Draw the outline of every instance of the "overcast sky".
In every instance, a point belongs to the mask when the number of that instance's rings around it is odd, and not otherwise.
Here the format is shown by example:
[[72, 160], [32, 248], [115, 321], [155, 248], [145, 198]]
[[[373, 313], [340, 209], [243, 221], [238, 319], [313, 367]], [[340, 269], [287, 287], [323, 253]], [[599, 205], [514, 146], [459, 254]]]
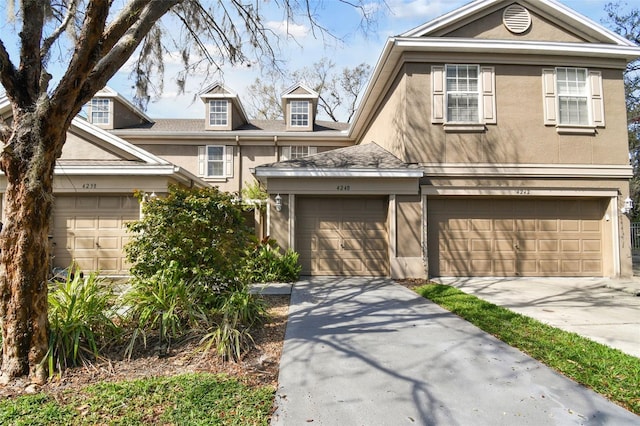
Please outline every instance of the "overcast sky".
[[[352, 67], [364, 62], [374, 66], [388, 37], [402, 33], [468, 3], [468, 0], [386, 0], [386, 8], [379, 7], [374, 28], [363, 31], [358, 27], [362, 17], [357, 10], [338, 0], [309, 1], [315, 8], [312, 12], [319, 22], [342, 41], [324, 39], [310, 29], [308, 21], [300, 17], [294, 24], [284, 25], [285, 18], [281, 9], [277, 7], [280, 1], [272, 0], [259, 0], [266, 26], [281, 35], [278, 59], [282, 60], [285, 67], [294, 70], [329, 57], [339, 68]], [[260, 74], [260, 60], [256, 61], [249, 66], [225, 67], [222, 74], [213, 77], [207, 82], [200, 76], [193, 76], [187, 82], [185, 94], [179, 95], [174, 81], [179, 70], [177, 63], [179, 58], [166, 58], [166, 69], [164, 90], [161, 99], [151, 102], [146, 113], [153, 118], [203, 118], [204, 106], [197, 96], [201, 89], [217, 79], [239, 94], [241, 101], [247, 98], [246, 89]], [[598, 23], [605, 17], [604, 6], [613, 0], [559, 0], [564, 4]], [[110, 81], [109, 86], [128, 99], [132, 99], [133, 93], [128, 70], [123, 69]], [[10, 50], [16, 49], [11, 45], [11, 35], [7, 34], [9, 28], [5, 22], [0, 28], [3, 33], [0, 37]], [[4, 5], [0, 5], [3, 21], [6, 16]], [[287, 39], [287, 32], [296, 37]]]

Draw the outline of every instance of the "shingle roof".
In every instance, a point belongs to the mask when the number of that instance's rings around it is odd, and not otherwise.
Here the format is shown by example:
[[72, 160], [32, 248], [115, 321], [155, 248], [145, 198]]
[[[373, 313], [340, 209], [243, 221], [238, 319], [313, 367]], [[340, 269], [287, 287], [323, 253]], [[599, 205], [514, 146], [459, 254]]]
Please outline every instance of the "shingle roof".
[[[213, 133], [216, 131], [205, 130], [205, 119], [156, 119], [154, 123], [149, 123], [141, 124], [115, 130], [137, 131], [170, 132], [176, 132]], [[235, 129], [233, 131], [260, 132], [286, 132], [286, 126], [284, 120], [250, 120], [250, 122]], [[349, 123], [340, 123], [325, 121], [317, 121], [314, 127], [314, 132], [340, 132], [348, 129]]]
[[417, 164], [409, 164], [404, 162], [392, 154], [375, 143], [368, 143], [332, 150], [301, 158], [262, 165], [255, 168], [290, 169], [374, 169], [378, 170], [393, 169], [418, 169]]

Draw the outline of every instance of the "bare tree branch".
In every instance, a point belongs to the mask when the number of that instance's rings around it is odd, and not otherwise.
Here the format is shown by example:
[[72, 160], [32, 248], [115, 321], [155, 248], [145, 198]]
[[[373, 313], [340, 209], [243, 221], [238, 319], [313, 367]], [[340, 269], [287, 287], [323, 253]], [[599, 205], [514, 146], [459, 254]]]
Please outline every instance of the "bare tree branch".
[[48, 56], [51, 46], [59, 39], [60, 35], [64, 33], [67, 28], [77, 12], [78, 2], [80, 0], [70, 0], [66, 14], [62, 20], [59, 26], [43, 41], [40, 54], [43, 59]]

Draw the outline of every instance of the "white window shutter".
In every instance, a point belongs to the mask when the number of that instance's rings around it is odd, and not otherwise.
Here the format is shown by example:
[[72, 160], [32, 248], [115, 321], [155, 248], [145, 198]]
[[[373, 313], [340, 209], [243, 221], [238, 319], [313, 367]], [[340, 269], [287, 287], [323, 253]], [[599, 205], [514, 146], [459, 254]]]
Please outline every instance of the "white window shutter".
[[602, 76], [600, 71], [589, 71], [589, 81], [591, 92], [591, 106], [593, 125], [597, 127], [605, 127], [604, 108], [602, 81]]
[[317, 147], [313, 146], [309, 146], [311, 147], [308, 147], [308, 155], [312, 155], [317, 154]]
[[432, 123], [444, 123], [445, 119], [445, 66], [431, 66], [432, 98], [432, 103], [431, 107], [432, 111]]
[[290, 159], [291, 157], [291, 147], [289, 146], [284, 146], [282, 147], [281, 148], [281, 156], [280, 161], [286, 161]]
[[555, 69], [542, 69], [543, 97], [544, 119], [544, 125], [558, 125], [557, 114], [556, 92], [555, 73]]
[[225, 176], [228, 177], [233, 177], [234, 173], [234, 165], [233, 161], [234, 151], [234, 147], [232, 146], [225, 146]]
[[198, 175], [201, 176], [205, 176], [206, 166], [206, 146], [198, 146]]
[[497, 120], [496, 113], [495, 86], [495, 72], [494, 67], [481, 67], [482, 89], [482, 118], [485, 123], [496, 124]]

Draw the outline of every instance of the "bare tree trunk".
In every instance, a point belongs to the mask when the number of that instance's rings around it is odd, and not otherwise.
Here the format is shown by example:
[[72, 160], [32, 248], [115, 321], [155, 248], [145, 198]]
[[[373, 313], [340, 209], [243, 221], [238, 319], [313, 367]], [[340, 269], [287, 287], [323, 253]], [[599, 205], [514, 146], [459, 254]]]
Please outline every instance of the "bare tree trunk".
[[0, 158], [8, 183], [5, 200], [6, 222], [0, 234], [1, 255], [0, 276], [0, 316], [2, 320], [2, 360], [0, 382], [6, 383], [18, 377], [29, 375], [32, 381], [42, 383], [47, 377], [46, 366], [43, 361], [48, 348], [48, 321], [47, 286], [49, 251], [48, 237], [49, 223], [52, 212], [52, 197], [53, 171], [58, 150], [43, 148], [57, 138], [65, 138], [55, 126], [47, 126], [44, 120], [34, 112], [23, 116]]

